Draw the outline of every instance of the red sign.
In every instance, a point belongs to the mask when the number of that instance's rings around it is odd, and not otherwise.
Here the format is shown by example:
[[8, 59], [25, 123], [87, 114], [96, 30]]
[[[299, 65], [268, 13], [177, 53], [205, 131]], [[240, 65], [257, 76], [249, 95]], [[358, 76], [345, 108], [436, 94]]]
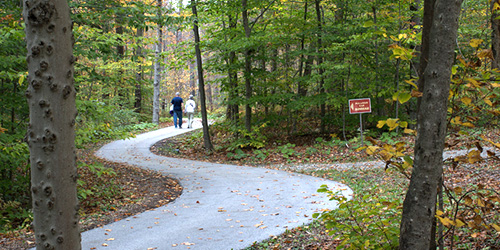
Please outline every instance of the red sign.
[[349, 102], [349, 112], [350, 114], [354, 114], [371, 113], [371, 103], [370, 98], [364, 98], [362, 99], [350, 99]]

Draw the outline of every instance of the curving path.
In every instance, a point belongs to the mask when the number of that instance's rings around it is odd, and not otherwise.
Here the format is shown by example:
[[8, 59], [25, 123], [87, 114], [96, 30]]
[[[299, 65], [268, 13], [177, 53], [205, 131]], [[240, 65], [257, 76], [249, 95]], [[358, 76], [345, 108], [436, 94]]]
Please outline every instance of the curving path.
[[[313, 213], [321, 209], [335, 209], [337, 204], [315, 191], [323, 184], [327, 184], [330, 188], [339, 190], [346, 196], [352, 196], [352, 191], [346, 186], [336, 182], [310, 176], [269, 169], [210, 163], [159, 156], [150, 152], [149, 148], [157, 141], [190, 131], [186, 129], [177, 129], [169, 127], [143, 134], [131, 139], [116, 141], [106, 145], [96, 152], [97, 156], [108, 160], [130, 164], [139, 167], [158, 171], [166, 175], [179, 179], [184, 189], [183, 194], [173, 202], [157, 209], [148, 211], [111, 224], [82, 233], [82, 249], [136, 249], [140, 250], [155, 249], [241, 249], [249, 246], [256, 241], [261, 241], [273, 235], [278, 235], [289, 229], [311, 222]], [[201, 128], [201, 123], [193, 124], [195, 128]]]

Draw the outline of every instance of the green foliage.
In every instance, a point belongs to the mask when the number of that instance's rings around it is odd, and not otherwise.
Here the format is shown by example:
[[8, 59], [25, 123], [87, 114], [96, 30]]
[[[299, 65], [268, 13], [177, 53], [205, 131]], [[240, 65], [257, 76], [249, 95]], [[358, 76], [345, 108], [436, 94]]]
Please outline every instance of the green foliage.
[[234, 151], [234, 153], [232, 152], [228, 152], [227, 155], [229, 158], [237, 160], [240, 160], [247, 157], [248, 155], [241, 150], [240, 148], [236, 148]]
[[135, 124], [138, 120], [138, 114], [130, 110], [125, 110], [117, 106], [107, 105], [103, 102], [89, 101], [77, 101], [77, 108], [79, 111], [79, 116], [77, 117], [76, 136], [75, 144], [79, 148], [88, 143], [95, 143], [102, 140], [123, 139], [134, 136], [130, 131], [139, 128], [147, 128], [154, 125], [146, 124], [139, 125]]
[[361, 195], [356, 195], [351, 201], [341, 195], [336, 191], [329, 190], [326, 185], [322, 185], [318, 192], [328, 194], [331, 200], [337, 201], [339, 205], [338, 209], [313, 214], [313, 218], [318, 218], [324, 222], [331, 235], [338, 232], [343, 232], [340, 235], [341, 242], [336, 249], [397, 249], [399, 241], [399, 224], [401, 217], [401, 203], [399, 199], [395, 199], [386, 193], [388, 190], [379, 193], [375, 192], [365, 192]]
[[20, 141], [14, 138], [16, 137], [5, 134], [0, 134], [0, 188], [1, 198], [6, 201], [25, 199], [29, 196], [30, 174], [28, 162], [29, 156], [29, 151], [26, 143]]
[[83, 163], [78, 163], [78, 171], [82, 177], [78, 179], [77, 184], [78, 197], [81, 204], [87, 207], [93, 207], [106, 208], [113, 204], [108, 204], [105, 201], [121, 196], [121, 188], [112, 182], [98, 180], [106, 177], [106, 180], [117, 175], [113, 169], [106, 167], [99, 163], [93, 163], [89, 164]]
[[28, 228], [33, 220], [33, 215], [31, 211], [24, 205], [20, 202], [16, 201], [5, 201], [0, 198], [0, 233], [5, 233], [10, 231], [19, 229], [24, 228]]
[[238, 137], [227, 149], [227, 151], [233, 151], [239, 148], [245, 148], [247, 147], [254, 148], [258, 149], [264, 147], [266, 144], [267, 137], [261, 132], [261, 129], [264, 129], [267, 125], [267, 123], [263, 123], [263, 124], [257, 127], [256, 127], [250, 132], [243, 128], [238, 128], [237, 131]]
[[23, 138], [19, 135], [4, 134], [0, 126], [0, 216], [0, 233], [27, 227], [29, 226], [32, 220], [32, 215], [30, 211], [30, 168], [28, 163], [29, 157], [29, 151], [27, 145], [18, 138]]
[[262, 161], [266, 159], [269, 154], [269, 152], [265, 149], [257, 149], [253, 151], [253, 154], [256, 159], [257, 157], [257, 159]]
[[294, 150], [295, 144], [288, 143], [284, 145], [282, 145], [277, 147], [277, 151], [282, 154], [282, 157], [286, 159], [290, 158], [291, 157], [295, 154], [296, 154], [296, 151]]
[[318, 152], [319, 150], [317, 148], [313, 147], [309, 147], [307, 148], [305, 153], [309, 156], [311, 156]]

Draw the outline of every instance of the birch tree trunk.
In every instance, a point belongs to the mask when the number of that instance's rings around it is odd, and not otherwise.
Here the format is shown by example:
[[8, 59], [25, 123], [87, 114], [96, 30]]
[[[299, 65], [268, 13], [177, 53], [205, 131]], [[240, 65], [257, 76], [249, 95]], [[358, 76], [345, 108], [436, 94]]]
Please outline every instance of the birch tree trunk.
[[410, 185], [403, 204], [403, 212], [400, 230], [400, 249], [429, 249], [431, 245], [433, 220], [435, 216], [435, 209], [438, 187], [443, 170], [443, 154], [446, 131], [447, 104], [448, 100], [450, 85], [451, 68], [455, 56], [454, 52], [458, 26], [458, 19], [461, 8], [461, 0], [444, 0], [434, 2], [434, 14], [429, 35], [428, 52], [428, 62], [422, 77], [420, 92], [424, 93], [421, 99], [418, 114], [414, 165]]
[[73, 47], [72, 26], [68, 1], [64, 0], [25, 0], [23, 14], [26, 26], [25, 30], [28, 53], [27, 58], [29, 75], [28, 79], [30, 83], [26, 92], [30, 111], [30, 121], [27, 133], [27, 139], [30, 151], [32, 194], [34, 221], [33, 223], [37, 249], [81, 249], [80, 241], [77, 190], [77, 174], [75, 148], [75, 134], [74, 129], [76, 113], [74, 81], [73, 76], [74, 72], [73, 65], [76, 60], [72, 54]]
[[157, 0], [158, 14], [158, 22], [157, 33], [158, 39], [155, 48], [155, 57], [154, 76], [154, 80], [153, 85], [154, 89], [153, 94], [153, 115], [152, 122], [158, 124], [159, 124], [160, 97], [160, 93], [161, 71], [161, 61], [162, 42], [163, 44], [162, 37], [162, 28], [163, 30], [162, 21], [162, 0]]

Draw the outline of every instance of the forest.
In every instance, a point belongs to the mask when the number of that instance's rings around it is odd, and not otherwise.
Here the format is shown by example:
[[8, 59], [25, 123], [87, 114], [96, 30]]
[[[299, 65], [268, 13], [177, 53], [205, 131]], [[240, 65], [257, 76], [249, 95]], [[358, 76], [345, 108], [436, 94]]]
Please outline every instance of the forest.
[[[278, 142], [278, 150], [285, 161], [310, 161], [320, 149], [312, 147], [299, 154], [298, 143], [284, 143], [288, 138], [311, 137], [313, 143], [344, 149], [354, 155], [362, 154], [371, 159], [382, 159], [396, 174], [410, 180], [412, 173], [415, 135], [419, 129], [418, 117], [422, 104], [424, 71], [427, 64], [424, 49], [426, 16], [424, 4], [437, 1], [401, 0], [305, 0], [205, 1], [143, 0], [70, 0], [69, 5], [72, 23], [74, 67], [73, 80], [76, 93], [75, 146], [80, 151], [108, 141], [132, 137], [139, 131], [155, 129], [173, 120], [168, 113], [171, 98], [179, 91], [184, 99], [193, 94], [197, 103], [207, 103], [200, 108], [214, 124], [210, 129], [210, 138], [196, 133], [197, 140], [213, 140], [214, 147], [200, 146], [200, 155], [222, 156], [235, 162], [251, 155], [257, 159], [269, 159], [271, 141]], [[437, 47], [429, 57], [439, 53], [452, 54], [447, 82], [443, 125], [446, 131], [446, 147], [472, 150], [463, 157], [457, 157], [443, 164], [453, 169], [463, 165], [483, 163], [498, 171], [498, 122], [500, 98], [499, 68], [500, 52], [500, 0], [464, 0], [460, 5], [457, 21], [456, 39], [451, 39], [451, 49]], [[29, 228], [32, 221], [30, 179], [30, 152], [27, 144], [30, 110], [27, 99], [34, 84], [28, 73], [27, 55], [37, 49], [27, 47], [22, 0], [5, 0], [0, 3], [0, 104], [0, 233], [5, 234]], [[476, 239], [494, 248], [500, 246], [499, 189], [473, 186], [471, 192], [457, 185], [451, 184], [442, 190], [447, 198], [441, 196], [435, 218], [440, 224], [440, 244], [453, 244], [455, 237]], [[360, 115], [349, 114], [349, 99], [371, 98], [371, 113]], [[357, 247], [377, 241], [376, 237], [389, 238], [386, 231], [382, 235], [344, 238], [343, 246]], [[78, 159], [77, 164], [80, 175], [106, 175], [107, 169]], [[87, 178], [78, 181], [78, 197], [81, 203], [95, 195]], [[403, 203], [383, 201], [391, 212], [397, 211], [400, 221]], [[315, 215], [331, 227], [343, 228], [331, 220], [332, 214]], [[339, 157], [326, 154], [323, 162], [333, 162]], [[193, 26], [199, 27], [199, 42], [195, 41]], [[199, 49], [203, 65], [198, 64], [195, 47]], [[399, 243], [392, 238], [387, 245], [395, 249]], [[395, 232], [390, 237], [399, 237], [399, 223]], [[480, 156], [484, 150], [489, 157]], [[458, 208], [467, 207], [467, 213]]]

